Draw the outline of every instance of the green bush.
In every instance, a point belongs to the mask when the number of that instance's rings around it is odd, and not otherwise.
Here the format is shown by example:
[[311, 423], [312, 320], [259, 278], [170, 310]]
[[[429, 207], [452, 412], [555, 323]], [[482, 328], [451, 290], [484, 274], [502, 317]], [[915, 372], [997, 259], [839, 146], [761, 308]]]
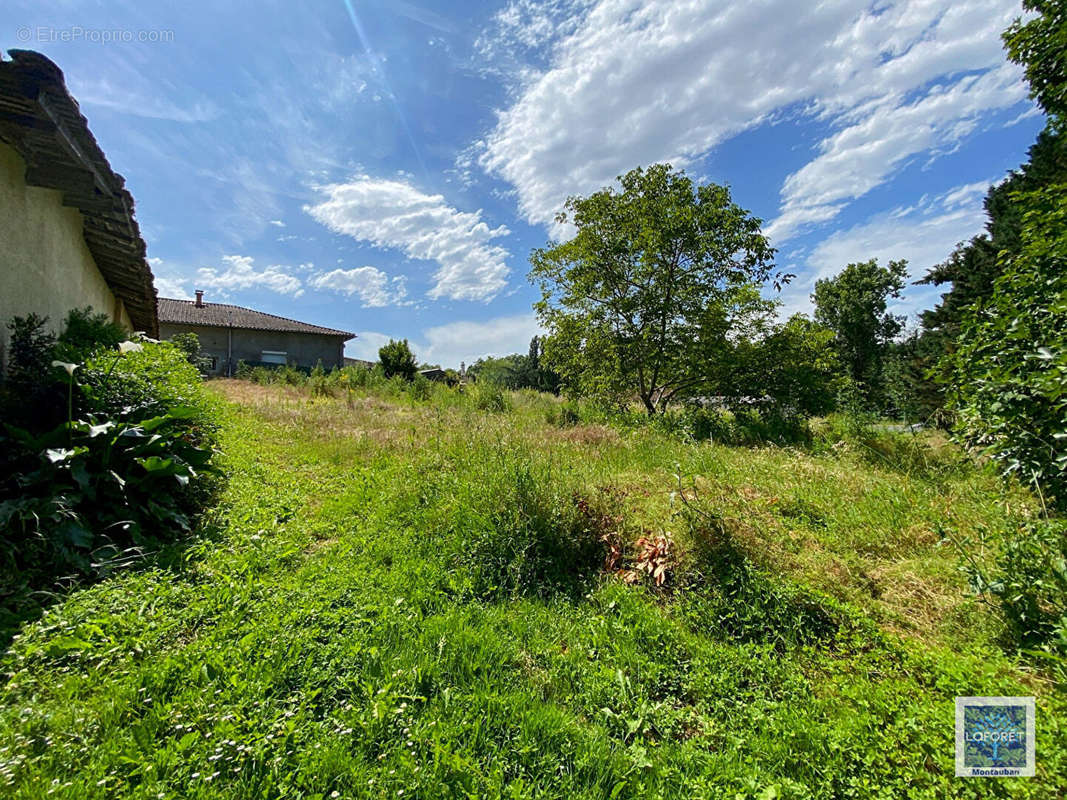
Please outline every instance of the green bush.
[[99, 350], [116, 348], [120, 343], [128, 338], [127, 331], [120, 325], [111, 321], [106, 314], [94, 312], [90, 306], [82, 309], [73, 309], [68, 313], [63, 330], [57, 339], [57, 346], [54, 353], [56, 359], [72, 363], [81, 363]]
[[1012, 642], [1022, 649], [1042, 649], [1062, 658], [1067, 658], [1067, 521], [1060, 519], [1043, 519], [1026, 522], [1002, 537], [999, 555], [992, 570], [983, 569], [976, 561], [970, 561], [967, 568], [972, 585], [976, 591], [993, 597], [998, 602]]
[[[77, 336], [68, 336], [64, 352], [57, 344], [49, 355], [79, 351], [96, 352], [83, 364], [58, 362], [36, 375], [36, 388], [67, 413], [60, 425], [39, 407], [19, 420], [20, 426], [7, 421], [0, 432], [0, 563], [16, 583], [4, 587], [6, 595], [23, 587], [46, 585], [58, 575], [99, 576], [143, 549], [173, 539], [188, 530], [210, 487], [201, 476], [210, 472], [216, 426], [214, 406], [203, 390], [198, 371], [178, 348], [169, 343], [122, 342], [118, 349], [107, 349], [111, 332], [87, 314], [73, 314]], [[90, 333], [101, 329], [105, 339], [94, 347]], [[29, 336], [30, 343], [47, 344], [48, 337]], [[34, 324], [23, 324], [20, 331], [33, 329]], [[21, 380], [32, 381], [25, 371]]]
[[520, 455], [506, 454], [505, 460], [495, 475], [486, 493], [476, 504], [481, 524], [473, 526], [463, 556], [473, 573], [474, 592], [481, 597], [532, 595], [544, 596], [559, 592], [577, 594], [602, 563], [606, 546], [588, 523], [589, 515], [583, 500], [567, 492], [549, 468], [534, 464]]
[[170, 342], [143, 342], [121, 355], [113, 350], [101, 352], [87, 360], [77, 372], [77, 389], [81, 398], [78, 407], [81, 412], [102, 418], [141, 419], [160, 415], [177, 406], [197, 409], [196, 422], [210, 423], [213, 416], [213, 406], [204, 390], [199, 370], [187, 361], [185, 352]]
[[25, 317], [16, 317], [6, 324], [10, 332], [5, 380], [0, 385], [0, 411], [4, 420], [21, 425], [31, 424], [34, 419], [41, 419], [45, 425], [54, 425], [60, 421], [66, 400], [58, 389], [58, 377], [64, 373], [54, 367], [56, 339], [46, 328], [47, 318], [31, 314]]
[[425, 402], [431, 398], [433, 389], [433, 385], [431, 381], [421, 374], [417, 374], [407, 388], [407, 393], [412, 400]]
[[479, 382], [474, 384], [471, 394], [476, 409], [494, 413], [501, 413], [508, 410], [509, 404], [500, 386], [494, 383], [486, 382]]
[[379, 361], [387, 378], [398, 376], [410, 381], [414, 379], [417, 369], [417, 362], [406, 339], [399, 341], [390, 339], [390, 341], [379, 350]]
[[211, 448], [193, 443], [187, 422], [198, 414], [195, 408], [177, 406], [162, 415], [135, 422], [98, 421], [95, 417], [73, 420], [39, 436], [9, 425], [0, 439], [4, 452], [3, 481], [0, 485], [0, 558], [8, 575], [77, 571], [88, 576], [104, 574], [132, 554], [189, 531], [197, 505], [198, 486], [191, 482], [204, 470], [210, 470]]
[[1063, 269], [1067, 252], [1067, 183], [1018, 196], [1014, 200], [1025, 210], [1020, 253], [1001, 253], [1002, 275], [996, 279], [991, 297], [974, 305], [964, 317], [958, 347], [946, 360], [954, 371], [952, 401], [958, 413], [957, 435], [964, 443], [993, 459], [1003, 472], [1040, 491], [1051, 506], [1067, 511], [1067, 270]]

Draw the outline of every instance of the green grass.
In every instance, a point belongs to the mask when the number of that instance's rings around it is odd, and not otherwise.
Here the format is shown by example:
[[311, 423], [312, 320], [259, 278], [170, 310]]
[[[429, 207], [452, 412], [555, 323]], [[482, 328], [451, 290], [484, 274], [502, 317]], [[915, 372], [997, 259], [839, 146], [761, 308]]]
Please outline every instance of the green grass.
[[[646, 797], [1060, 797], [1067, 791], [1064, 697], [1046, 677], [997, 646], [1001, 625], [989, 609], [968, 595], [949, 537], [962, 542], [1035, 510], [1030, 497], [1007, 491], [946, 448], [921, 460], [882, 458], [843, 446], [820, 455], [786, 449], [729, 448], [597, 425], [552, 426], [555, 399], [513, 392], [502, 405], [434, 387], [427, 401], [359, 390], [338, 398], [314, 398], [300, 389], [216, 383], [224, 396], [223, 463], [231, 478], [221, 500], [174, 566], [141, 569], [72, 593], [22, 630], [3, 659], [5, 681], [0, 698], [0, 795], [21, 798]], [[965, 781], [953, 777], [953, 698], [957, 695], [1037, 695], [1037, 778]], [[619, 567], [633, 568], [636, 538], [666, 536], [674, 543], [668, 581], [661, 587], [603, 572], [603, 536], [621, 548]]]

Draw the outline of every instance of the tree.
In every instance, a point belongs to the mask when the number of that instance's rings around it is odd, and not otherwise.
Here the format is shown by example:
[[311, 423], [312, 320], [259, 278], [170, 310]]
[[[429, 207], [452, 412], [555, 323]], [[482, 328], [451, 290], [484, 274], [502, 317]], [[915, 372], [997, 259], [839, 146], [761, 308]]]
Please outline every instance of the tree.
[[407, 339], [401, 340], [391, 340], [379, 350], [379, 359], [386, 377], [400, 376], [410, 381], [414, 379], [417, 368], [417, 363], [414, 355], [411, 350]]
[[[1035, 486], [1056, 509], [1067, 510], [1067, 174], [1060, 169], [1038, 186], [1023, 186], [1007, 197], [1020, 224], [1018, 247], [1002, 249], [997, 256], [999, 273], [988, 299], [971, 305], [964, 316], [956, 351], [945, 359], [952, 372], [952, 401], [959, 418], [957, 434], [966, 444], [980, 448], [1006, 471]], [[1067, 111], [1067, 65], [1063, 56], [1067, 39], [1067, 12], [1061, 3], [1028, 1], [1023, 6], [1039, 13], [1024, 24], [1018, 19], [1004, 35], [1010, 58], [1025, 68], [1032, 94], [1050, 115], [1048, 133], [1059, 137]]]
[[1019, 197], [1028, 208], [1022, 232], [1022, 246], [1018, 254], [1002, 253], [1002, 273], [996, 281], [990, 298], [973, 306], [964, 317], [958, 346], [948, 362], [953, 371], [952, 401], [958, 413], [957, 435], [967, 444], [980, 449], [1000, 464], [1003, 471], [1037, 487], [1052, 506], [1067, 510], [1067, 182]]
[[833, 408], [841, 375], [841, 368], [834, 345], [835, 334], [832, 330], [800, 314], [795, 314], [784, 324], [773, 327], [763, 338], [750, 342], [738, 342], [735, 357], [737, 373], [732, 383], [738, 399], [768, 398], [780, 409], [790, 412], [811, 415], [825, 414]]
[[1024, 67], [1027, 80], [1030, 85], [1030, 95], [1056, 123], [1062, 122], [1067, 111], [1067, 62], [1063, 56], [1067, 51], [1067, 9], [1061, 0], [1023, 0], [1023, 8], [1027, 11], [1038, 13], [1025, 22], [1017, 18], [1003, 36], [1010, 60]]
[[[636, 396], [651, 416], [678, 398], [718, 392], [733, 338], [745, 335], [769, 315], [774, 305], [760, 296], [761, 285], [772, 277], [774, 251], [761, 233], [761, 221], [732, 202], [728, 188], [712, 184], [695, 186], [689, 178], [664, 163], [634, 170], [619, 178], [621, 189], [607, 188], [586, 197], [570, 197], [557, 221], [574, 226], [575, 234], [568, 242], [553, 243], [532, 253], [530, 278], [539, 284], [543, 299], [534, 306], [548, 334], [540, 361], [559, 374], [568, 393], [624, 403]], [[773, 275], [777, 287], [791, 276]]]
[[1010, 173], [1007, 179], [989, 189], [984, 204], [987, 217], [986, 232], [958, 245], [946, 261], [934, 267], [917, 283], [950, 286], [935, 307], [921, 314], [921, 333], [910, 345], [907, 376], [911, 401], [925, 418], [945, 405], [944, 386], [950, 376], [937, 363], [953, 352], [965, 314], [976, 302], [988, 300], [1005, 261], [997, 256], [1002, 252], [1019, 253], [1025, 205], [1018, 202], [1019, 196], [1067, 180], [1067, 135], [1049, 126], [1043, 131], [1028, 152], [1028, 162]]
[[880, 401], [883, 358], [890, 343], [903, 329], [903, 318], [887, 312], [888, 299], [898, 297], [905, 284], [907, 261], [890, 261], [888, 267], [879, 267], [876, 258], [866, 262], [852, 263], [834, 278], [817, 280], [812, 298], [815, 304], [815, 319], [835, 332], [835, 345], [847, 374], [865, 389], [869, 401]]

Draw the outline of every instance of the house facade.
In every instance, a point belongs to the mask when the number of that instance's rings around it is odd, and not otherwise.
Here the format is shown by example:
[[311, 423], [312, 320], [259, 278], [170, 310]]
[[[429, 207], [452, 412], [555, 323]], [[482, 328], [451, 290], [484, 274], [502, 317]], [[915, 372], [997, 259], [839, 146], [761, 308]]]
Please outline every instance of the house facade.
[[306, 369], [312, 368], [320, 361], [325, 369], [344, 367], [344, 344], [356, 334], [302, 322], [234, 305], [204, 302], [202, 291], [196, 291], [196, 300], [158, 298], [158, 315], [161, 338], [168, 339], [179, 333], [195, 332], [200, 340], [202, 356], [209, 359], [209, 374], [225, 376], [233, 375], [239, 362], [254, 365], [290, 365]]
[[124, 179], [112, 170], [65, 85], [62, 71], [46, 57], [35, 52], [12, 50], [10, 60], [0, 59], [0, 368], [6, 368], [7, 324], [13, 317], [34, 314], [49, 318], [48, 328], [57, 333], [70, 310], [89, 306], [124, 326], [154, 336], [158, 333], [153, 276], [145, 257], [146, 248], [133, 213], [133, 198], [125, 188]]

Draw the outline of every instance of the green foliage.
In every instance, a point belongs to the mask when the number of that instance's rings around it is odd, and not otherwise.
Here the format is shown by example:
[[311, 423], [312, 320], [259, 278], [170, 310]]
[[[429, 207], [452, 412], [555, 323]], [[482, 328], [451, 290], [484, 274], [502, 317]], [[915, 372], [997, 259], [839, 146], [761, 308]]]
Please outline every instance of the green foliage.
[[56, 338], [46, 328], [48, 319], [32, 313], [24, 317], [15, 317], [6, 324], [10, 332], [5, 380], [0, 385], [0, 410], [5, 420], [20, 423], [39, 417], [48, 423], [56, 424], [60, 418], [62, 404], [57, 397], [57, 376], [63, 373], [51, 365], [55, 357]]
[[636, 396], [650, 415], [661, 411], [675, 399], [721, 393], [732, 340], [745, 335], [769, 314], [774, 304], [760, 298], [759, 287], [771, 277], [773, 251], [760, 231], [761, 222], [733, 203], [727, 188], [712, 184], [697, 186], [682, 173], [662, 164], [633, 170], [620, 178], [621, 191], [610, 187], [585, 198], [570, 197], [559, 220], [574, 225], [577, 234], [570, 240], [533, 251], [530, 277], [540, 285], [543, 299], [534, 307], [550, 334], [544, 344], [544, 362], [559, 374], [568, 392], [614, 403]]
[[481, 411], [500, 413], [508, 410], [508, 403], [500, 386], [489, 382], [478, 381], [470, 390], [475, 408]]
[[[966, 570], [974, 589], [995, 599], [1004, 618], [1011, 644], [1026, 650], [1041, 650], [1061, 659], [1067, 659], [1067, 523], [1061, 519], [1039, 519], [1022, 522], [1001, 532], [999, 539], [999, 550], [995, 563], [988, 568], [972, 559], [967, 560]], [[1067, 661], [1061, 661], [1061, 668], [1067, 668]]]
[[[27, 590], [48, 585], [59, 576], [97, 578], [135, 560], [145, 550], [189, 532], [193, 517], [206, 498], [207, 486], [200, 476], [210, 470], [214, 432], [213, 405], [203, 393], [198, 374], [173, 344], [123, 342], [121, 350], [105, 349], [112, 333], [89, 314], [72, 315], [75, 333], [59, 346], [94, 353], [85, 364], [71, 364], [67, 377], [68, 419], [57, 426], [39, 411], [20, 426], [6, 424], [0, 438], [0, 559], [6, 579], [1, 591], [18, 599]], [[38, 382], [54, 392], [51, 371], [38, 376]], [[101, 330], [105, 340], [94, 346], [91, 331]]]
[[1005, 263], [989, 301], [975, 305], [965, 318], [960, 341], [951, 361], [955, 382], [953, 399], [958, 411], [957, 433], [966, 444], [979, 449], [1000, 464], [1004, 472], [1038, 488], [1055, 508], [1067, 509], [1067, 272], [1064, 268], [1067, 251], [1067, 183], [1019, 197], [1029, 210], [1024, 217], [1021, 249], [1017, 255], [1004, 254]]
[[101, 351], [87, 360], [77, 373], [80, 402], [78, 407], [85, 413], [111, 419], [142, 419], [161, 415], [176, 406], [195, 408], [198, 412], [193, 421], [210, 429], [213, 406], [204, 391], [199, 371], [188, 361], [184, 352], [171, 342], [145, 342], [119, 357], [112, 351]]
[[389, 339], [391, 340], [379, 350], [379, 361], [383, 369], [386, 378], [398, 376], [410, 381], [414, 379], [417, 369], [417, 363], [415, 357], [410, 348], [407, 339], [401, 341]]
[[469, 375], [479, 381], [493, 383], [503, 388], [516, 390], [523, 389], [531, 389], [544, 392], [559, 393], [560, 377], [542, 364], [543, 343], [540, 337], [535, 336], [531, 340], [528, 354], [514, 354], [502, 357], [480, 357], [468, 370]]
[[752, 341], [739, 342], [735, 350], [735, 379], [730, 383], [734, 401], [758, 399], [763, 403], [768, 401], [787, 415], [822, 415], [834, 408], [836, 393], [841, 382], [841, 366], [834, 344], [835, 335], [832, 329], [812, 321], [800, 314], [795, 314], [783, 325], [774, 326], [766, 335]]
[[208, 465], [213, 451], [193, 443], [188, 422], [198, 414], [195, 408], [176, 406], [163, 415], [134, 422], [97, 421], [96, 417], [74, 420], [39, 436], [9, 425], [0, 440], [6, 455], [0, 469], [5, 478], [0, 487], [0, 560], [6, 573], [33, 583], [38, 573], [50, 576], [75, 572], [94, 577], [104, 575], [151, 547], [190, 531], [198, 496], [189, 486]]
[[[185, 354], [187, 360], [202, 373], [207, 373], [211, 365], [211, 359], [201, 355], [201, 344], [198, 336], [194, 331], [174, 334], [170, 340], [172, 344]], [[239, 362], [239, 369], [243, 362]]]
[[521, 454], [504, 451], [497, 477], [489, 483], [489, 492], [481, 513], [488, 524], [469, 533], [470, 546], [462, 552], [464, 563], [473, 573], [473, 591], [480, 597], [545, 596], [560, 592], [579, 595], [604, 560], [605, 545], [599, 536], [607, 532], [590, 523], [599, 518], [583, 498], [569, 495], [551, 470], [532, 463]]
[[1067, 115], [1067, 69], [1063, 55], [1067, 50], [1067, 11], [1059, 0], [1024, 0], [1023, 7], [1026, 11], [1035, 13], [1025, 22], [1018, 18], [1004, 34], [1004, 40], [1010, 60], [1024, 67], [1030, 87], [1030, 94], [1048, 115], [1061, 122]]
[[82, 309], [73, 309], [69, 312], [63, 329], [57, 339], [56, 358], [65, 362], [80, 363], [101, 349], [113, 349], [129, 337], [126, 330], [103, 313], [94, 312], [90, 306]]
[[[515, 392], [505, 414], [476, 413], [468, 395], [436, 383], [430, 401], [411, 404], [400, 378], [343, 397], [298, 401], [285, 385], [254, 392], [249, 406], [224, 405], [221, 461], [230, 477], [204, 537], [194, 540], [172, 566], [118, 572], [96, 586], [68, 594], [40, 620], [22, 626], [2, 657], [0, 794], [17, 798], [139, 798], [388, 797], [736, 798], [836, 798], [1059, 797], [1067, 790], [1066, 704], [1042, 672], [997, 649], [998, 620], [970, 598], [952, 552], [938, 544], [939, 523], [972, 532], [976, 524], [1002, 525], [1007, 505], [985, 473], [971, 469], [935, 486], [895, 471], [872, 468], [848, 449], [817, 455], [781, 448], [736, 449], [659, 434], [648, 420], [630, 430], [583, 424], [559, 430], [543, 419], [558, 399]], [[1038, 695], [1038, 777], [979, 784], [953, 778], [951, 696]], [[634, 566], [636, 539], [670, 534], [678, 553], [668, 583], [626, 582], [601, 562], [608, 540], [620, 546], [623, 567]], [[248, 399], [248, 387], [215, 381], [208, 390]], [[679, 507], [682, 489], [717, 525]], [[1022, 493], [1009, 496], [1011, 507], [1033, 510]], [[680, 488], [675, 473], [694, 476]]]
[[883, 403], [883, 360], [891, 341], [903, 329], [903, 318], [886, 312], [888, 300], [899, 297], [907, 275], [907, 261], [890, 261], [887, 267], [880, 267], [874, 259], [867, 262], [849, 264], [835, 277], [816, 281], [813, 297], [816, 321], [834, 331], [836, 348], [847, 375], [863, 388], [869, 402], [877, 406]]

